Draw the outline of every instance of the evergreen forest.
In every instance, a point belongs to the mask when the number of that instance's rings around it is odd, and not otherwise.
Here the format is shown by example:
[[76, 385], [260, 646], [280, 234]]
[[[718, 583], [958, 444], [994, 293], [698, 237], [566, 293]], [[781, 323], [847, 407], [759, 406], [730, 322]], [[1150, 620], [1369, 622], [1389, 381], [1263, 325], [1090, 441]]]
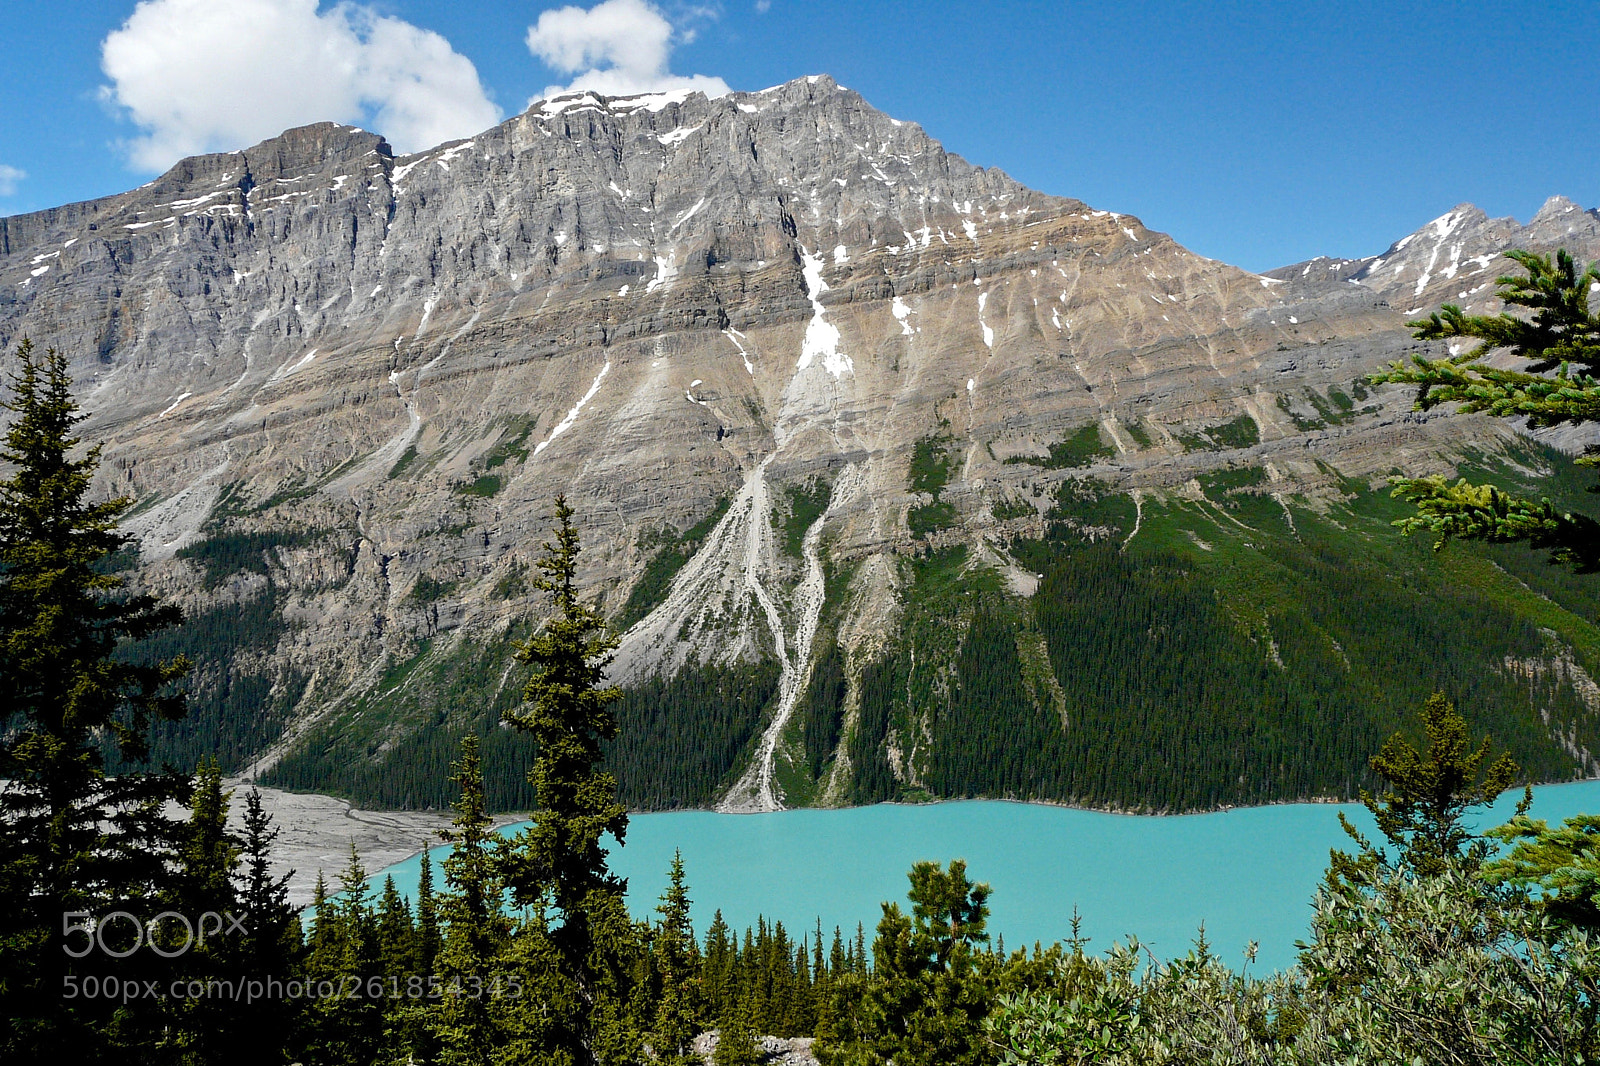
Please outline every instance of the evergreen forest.
[[[1533, 781], [1560, 781], [1595, 772], [1581, 752], [1600, 749], [1600, 720], [1579, 692], [1600, 670], [1600, 598], [1591, 582], [1511, 544], [1461, 543], [1438, 555], [1424, 538], [1396, 537], [1392, 525], [1409, 511], [1383, 487], [1343, 479], [1333, 504], [1274, 493], [1263, 469], [1241, 466], [1202, 477], [1200, 499], [1130, 494], [1088, 475], [1073, 475], [1054, 493], [1041, 537], [1016, 537], [1004, 546], [1010, 563], [1039, 577], [1032, 597], [1015, 596], [990, 562], [971, 559], [966, 548], [925, 548], [902, 559], [904, 606], [897, 633], [869, 658], [855, 661], [837, 641], [837, 614], [848, 593], [848, 566], [835, 564], [806, 688], [782, 748], [781, 778], [790, 804], [974, 797], [1041, 799], [1133, 810], [1172, 811], [1307, 798], [1352, 798], [1374, 782], [1364, 760], [1431, 691], [1445, 691], [1476, 726], [1503, 740]], [[490, 647], [433, 642], [400, 663], [347, 714], [324, 722], [264, 777], [263, 784], [339, 794], [367, 806], [444, 809], [450, 801], [444, 771], [466, 732], [482, 737], [491, 809], [527, 810], [529, 796], [517, 768], [523, 741], [494, 726], [516, 695]], [[605, 755], [632, 810], [707, 807], [736, 777], [777, 698], [777, 662], [766, 661], [685, 665], [677, 674], [628, 687], [617, 712], [625, 727]], [[156, 745], [180, 763], [212, 751], [231, 769], [272, 736], [300, 678], [280, 679], [247, 736], [230, 708], [273, 682], [237, 670], [214, 649], [274, 626], [269, 587], [263, 598], [196, 617], [151, 647], [186, 654], [199, 665], [190, 719], [157, 728]], [[1463, 469], [1576, 506], [1588, 496], [1581, 476], [1561, 454], [1530, 441], [1502, 454], [1471, 457]], [[827, 792], [837, 760], [849, 771]]]

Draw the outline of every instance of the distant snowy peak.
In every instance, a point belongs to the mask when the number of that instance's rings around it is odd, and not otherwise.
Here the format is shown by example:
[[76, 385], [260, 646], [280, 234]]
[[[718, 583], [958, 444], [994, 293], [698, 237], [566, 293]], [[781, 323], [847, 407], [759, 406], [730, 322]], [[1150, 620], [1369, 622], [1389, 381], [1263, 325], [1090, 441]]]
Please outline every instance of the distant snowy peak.
[[1395, 242], [1383, 254], [1357, 259], [1321, 257], [1269, 271], [1265, 276], [1315, 287], [1325, 283], [1355, 283], [1381, 294], [1392, 306], [1411, 315], [1449, 302], [1474, 312], [1495, 310], [1494, 281], [1513, 267], [1502, 253], [1515, 249], [1549, 252], [1563, 246], [1584, 261], [1600, 258], [1600, 210], [1585, 209], [1563, 196], [1552, 196], [1525, 226], [1512, 217], [1492, 218], [1474, 204], [1462, 203]]

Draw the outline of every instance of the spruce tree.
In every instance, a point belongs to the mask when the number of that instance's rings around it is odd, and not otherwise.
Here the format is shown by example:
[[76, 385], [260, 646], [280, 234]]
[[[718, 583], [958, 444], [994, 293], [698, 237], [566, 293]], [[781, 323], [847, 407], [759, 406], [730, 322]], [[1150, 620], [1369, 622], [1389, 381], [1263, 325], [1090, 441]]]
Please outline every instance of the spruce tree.
[[850, 956], [844, 944], [840, 927], [836, 925], [831, 943], [829, 958], [829, 970], [831, 976], [838, 977], [852, 970], [849, 961]]
[[[245, 930], [242, 943], [237, 946], [240, 970], [247, 978], [265, 982], [273, 978], [288, 982], [299, 963], [300, 939], [299, 921], [288, 901], [287, 883], [293, 871], [274, 876], [271, 871], [270, 850], [279, 833], [264, 808], [259, 790], [252, 787], [246, 798], [241, 837], [242, 880], [237, 897]], [[265, 1066], [284, 1062], [283, 1049], [290, 1043], [300, 1004], [281, 995], [265, 994], [254, 1002], [237, 1004], [238, 1038], [230, 1054], [243, 1066]]]
[[737, 952], [730, 928], [723, 917], [721, 910], [717, 908], [705, 937], [705, 948], [700, 967], [700, 983], [706, 1015], [714, 1019], [720, 1019], [727, 1009], [730, 998], [738, 993], [734, 985], [734, 966]]
[[332, 971], [331, 957], [336, 916], [328, 905], [329, 894], [325, 874], [319, 868], [313, 891], [313, 899], [309, 910], [312, 917], [312, 926], [308, 941], [308, 963], [311, 972]]
[[[1467, 315], [1453, 304], [1425, 319], [1408, 323], [1419, 340], [1467, 339], [1479, 342], [1460, 355], [1439, 359], [1416, 355], [1371, 378], [1375, 383], [1402, 383], [1417, 386], [1416, 410], [1427, 410], [1444, 403], [1456, 403], [1461, 411], [1525, 420], [1533, 427], [1600, 422], [1600, 318], [1589, 312], [1590, 286], [1600, 282], [1600, 264], [1583, 270], [1564, 249], [1553, 257], [1524, 251], [1506, 252], [1526, 273], [1497, 278], [1497, 295], [1505, 304], [1533, 312], [1530, 319], [1506, 311], [1496, 315]], [[1590, 516], [1558, 509], [1549, 499], [1531, 500], [1508, 494], [1491, 485], [1473, 485], [1463, 478], [1451, 485], [1443, 476], [1395, 480], [1394, 495], [1414, 502], [1419, 513], [1396, 523], [1403, 531], [1432, 533], [1437, 550], [1452, 538], [1521, 543], [1550, 552], [1551, 559], [1580, 573], [1600, 572], [1600, 523]], [[1520, 369], [1501, 369], [1483, 361], [1498, 350], [1522, 361]], [[1576, 462], [1588, 466], [1600, 465], [1600, 455], [1592, 452]]]
[[[171, 889], [166, 895], [166, 909], [188, 921], [183, 927], [171, 922], [155, 928], [150, 935], [176, 956], [170, 979], [206, 981], [213, 978], [233, 981], [244, 975], [240, 962], [242, 945], [233, 940], [231, 924], [223, 917], [241, 911], [234, 882], [241, 848], [227, 827], [230, 793], [223, 790], [221, 770], [215, 759], [202, 759], [195, 773], [190, 809]], [[161, 1042], [165, 1053], [177, 1062], [203, 1064], [229, 1057], [239, 1041], [238, 1015], [232, 1002], [210, 996], [167, 1000], [166, 1032]]]
[[187, 783], [179, 774], [106, 774], [108, 753], [134, 765], [145, 759], [150, 721], [181, 717], [186, 704], [173, 685], [188, 670], [185, 660], [151, 663], [113, 652], [182, 620], [179, 610], [150, 596], [128, 594], [121, 579], [107, 573], [106, 560], [132, 540], [115, 527], [131, 501], [123, 497], [94, 501], [89, 490], [101, 455], [98, 445], [84, 449], [72, 429], [85, 418], [76, 411], [66, 357], [52, 349], [41, 355], [24, 339], [4, 407], [14, 415], [0, 450], [12, 473], [0, 482], [0, 716], [0, 886], [6, 896], [0, 924], [0, 1059], [23, 1061], [66, 1050], [82, 1063], [117, 1054], [108, 1043], [109, 1005], [62, 998], [63, 981], [75, 970], [63, 933], [63, 918], [146, 907], [165, 892], [182, 828], [164, 812], [164, 805], [186, 799]]
[[400, 894], [392, 876], [386, 876], [378, 907], [377, 919], [378, 953], [380, 961], [380, 972], [386, 980], [393, 978], [401, 982], [418, 972], [416, 932], [410, 906]]
[[652, 1032], [652, 1045], [658, 1062], [666, 1066], [698, 1066], [699, 1058], [693, 1053], [692, 1042], [699, 1029], [700, 995], [696, 947], [690, 916], [691, 901], [688, 897], [681, 852], [676, 852], [669, 873], [669, 884], [657, 909], [659, 917], [654, 945], [654, 953], [660, 988]]
[[741, 996], [734, 996], [730, 1002], [727, 1011], [719, 1021], [718, 1040], [713, 1053], [712, 1066], [759, 1066], [765, 1060], [758, 1043], [759, 1038], [750, 1003]]
[[305, 1017], [304, 1045], [297, 1050], [302, 1061], [350, 1064], [374, 1062], [384, 1047], [384, 1017], [380, 1001], [348, 993], [353, 988], [365, 988], [369, 978], [379, 976], [376, 922], [369, 901], [366, 873], [353, 842], [346, 867], [339, 873], [339, 895], [329, 899], [320, 872], [317, 889], [316, 918], [307, 976], [318, 983], [325, 982], [343, 993], [330, 996], [318, 995], [310, 1001]]
[[259, 790], [253, 787], [247, 795], [240, 844], [240, 855], [243, 865], [243, 880], [238, 899], [246, 928], [245, 953], [247, 969], [261, 976], [286, 974], [290, 968], [298, 942], [297, 921], [294, 909], [289, 905], [287, 886], [294, 870], [275, 876], [271, 870], [270, 848], [280, 833], [264, 808]]
[[505, 712], [505, 720], [532, 736], [538, 747], [529, 777], [538, 803], [530, 824], [503, 852], [504, 880], [516, 903], [549, 917], [548, 939], [554, 954], [557, 976], [571, 983], [575, 1008], [546, 1037], [557, 1045], [546, 1050], [582, 1066], [595, 1060], [597, 1043], [618, 1039], [615, 1029], [602, 1036], [602, 1016], [610, 1014], [625, 978], [619, 954], [634, 931], [624, 905], [625, 882], [608, 871], [603, 840], [608, 835], [623, 844], [628, 822], [626, 810], [617, 800], [615, 778], [601, 769], [602, 744], [617, 737], [617, 723], [611, 707], [622, 696], [619, 688], [604, 685], [604, 672], [619, 641], [609, 633], [597, 608], [579, 598], [576, 585], [579, 539], [566, 498], [557, 497], [555, 539], [545, 544], [535, 587], [552, 596], [554, 612], [537, 634], [518, 648], [517, 660], [534, 668], [523, 692], [523, 706]]
[[502, 889], [494, 863], [492, 820], [486, 813], [478, 736], [470, 732], [463, 738], [453, 780], [459, 789], [452, 829], [441, 835], [454, 846], [442, 864], [448, 888], [443, 900], [445, 939], [435, 962], [443, 993], [434, 1030], [440, 1044], [440, 1062], [470, 1066], [488, 1062], [499, 1040], [490, 1008], [493, 984], [497, 976], [509, 926], [502, 909]]
[[812, 944], [811, 977], [819, 996], [825, 993], [828, 974], [823, 948], [823, 932], [819, 915], [815, 922], [814, 939]]
[[442, 941], [439, 923], [437, 902], [433, 888], [431, 849], [426, 847], [421, 854], [416, 905], [417, 925], [418, 972], [425, 977], [434, 973], [434, 966]]
[[1328, 881], [1365, 881], [1377, 866], [1392, 863], [1421, 876], [1438, 875], [1463, 858], [1475, 868], [1486, 855], [1486, 847], [1462, 823], [1468, 808], [1490, 805], [1512, 782], [1519, 770], [1507, 752], [1490, 761], [1491, 740], [1486, 736], [1474, 747], [1467, 724], [1441, 692], [1427, 698], [1420, 716], [1427, 742], [1426, 750], [1419, 750], [1401, 733], [1393, 734], [1369, 764], [1388, 786], [1378, 797], [1363, 789], [1360, 796], [1384, 837], [1397, 852], [1393, 859], [1372, 846], [1341, 813], [1341, 826], [1363, 849], [1357, 858], [1338, 851], [1332, 852]]
[[223, 790], [221, 767], [214, 758], [203, 758], [196, 771], [189, 805], [190, 816], [185, 829], [172, 901], [191, 916], [211, 911], [218, 912], [238, 910], [234, 878], [241, 850], [239, 842], [226, 826], [232, 793]]

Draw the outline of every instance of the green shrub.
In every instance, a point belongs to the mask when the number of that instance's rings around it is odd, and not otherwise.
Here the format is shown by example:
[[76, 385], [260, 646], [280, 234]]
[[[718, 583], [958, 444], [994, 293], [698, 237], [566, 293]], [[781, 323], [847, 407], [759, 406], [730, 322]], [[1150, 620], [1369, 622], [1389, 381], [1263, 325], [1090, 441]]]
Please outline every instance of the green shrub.
[[994, 518], [998, 521], [1005, 521], [1020, 518], [1032, 518], [1037, 517], [1038, 511], [1033, 505], [1025, 500], [1017, 499], [1015, 500], [1003, 500], [996, 503], [991, 508]]
[[908, 514], [908, 526], [913, 537], [921, 540], [939, 530], [953, 526], [956, 522], [955, 510], [950, 504], [938, 501], [912, 508]]
[[459, 494], [483, 498], [490, 498], [497, 494], [503, 487], [502, 478], [498, 475], [482, 475], [470, 482], [455, 485], [453, 491]]
[[1047, 458], [1013, 456], [1005, 460], [1005, 464], [1023, 464], [1039, 466], [1048, 469], [1067, 469], [1089, 466], [1101, 459], [1113, 457], [1117, 454], [1116, 449], [1106, 444], [1101, 436], [1101, 427], [1096, 423], [1090, 423], [1051, 447]]
[[930, 436], [919, 439], [915, 444], [908, 475], [908, 488], [914, 493], [926, 493], [937, 498], [947, 484], [950, 471], [950, 459], [945, 441], [940, 438]]

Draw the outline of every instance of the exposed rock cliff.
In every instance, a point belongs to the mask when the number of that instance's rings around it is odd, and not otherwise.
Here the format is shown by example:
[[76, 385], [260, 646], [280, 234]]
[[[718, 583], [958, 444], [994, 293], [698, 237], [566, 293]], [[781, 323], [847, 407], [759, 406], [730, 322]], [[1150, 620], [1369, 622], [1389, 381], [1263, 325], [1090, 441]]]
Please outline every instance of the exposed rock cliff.
[[[893, 120], [824, 76], [710, 101], [700, 94], [552, 99], [474, 138], [398, 159], [374, 133], [327, 124], [290, 131], [244, 152], [189, 158], [140, 190], [0, 221], [0, 345], [28, 336], [71, 353], [93, 437], [106, 439], [105, 489], [135, 496], [144, 580], [207, 618], [264, 604], [271, 618], [206, 678], [261, 678], [257, 703], [275, 708], [251, 748], [262, 766], [317, 724], [412, 684], [419, 659], [499, 637], [528, 610], [527, 574], [560, 491], [572, 499], [584, 526], [583, 580], [615, 615], [632, 599], [639, 612], [613, 670], [624, 682], [672, 671], [685, 662], [776, 659], [781, 679], [754, 755], [724, 801], [742, 809], [780, 805], [773, 758], [812, 668], [820, 615], [833, 594], [839, 637], [858, 659], [884, 640], [898, 617], [899, 555], [964, 542], [1027, 593], [1034, 578], [1004, 555], [1005, 538], [1040, 527], [1039, 510], [1068, 471], [1028, 463], [1088, 424], [1115, 448], [1092, 471], [1128, 491], [1180, 492], [1198, 475], [1248, 461], [1311, 498], [1337, 492], [1336, 478], [1449, 469], [1464, 442], [1502, 442], [1509, 431], [1483, 420], [1414, 417], [1406, 395], [1378, 394], [1329, 420], [1318, 404], [1411, 347], [1405, 316], [1448, 299], [1483, 303], [1511, 243], [1596, 249], [1597, 216], [1555, 199], [1525, 228], [1462, 206], [1368, 261], [1315, 261], [1259, 276], [1195, 255], [1133, 218], [1039, 193], [945, 152], [915, 124]], [[933, 493], [914, 491], [909, 471], [917, 441], [937, 436], [950, 460], [948, 481]], [[634, 588], [685, 530], [718, 513], [656, 596]], [[417, 724], [401, 715], [365, 732], [368, 753], [385, 751]], [[506, 694], [508, 672], [488, 666], [476, 693]], [[828, 594], [829, 572], [848, 560], [851, 586]], [[908, 517], [937, 497], [936, 529]]]

